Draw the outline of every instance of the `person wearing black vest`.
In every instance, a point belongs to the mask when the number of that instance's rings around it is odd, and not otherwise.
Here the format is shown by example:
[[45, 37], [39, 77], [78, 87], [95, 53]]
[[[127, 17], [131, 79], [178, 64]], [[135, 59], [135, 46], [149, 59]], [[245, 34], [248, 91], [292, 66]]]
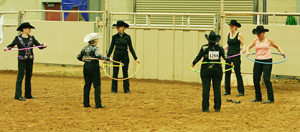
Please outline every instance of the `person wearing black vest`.
[[[122, 62], [124, 65], [122, 68], [123, 74], [123, 78], [127, 78], [128, 76], [129, 57], [128, 54], [128, 48], [132, 55], [135, 60], [139, 63], [140, 63], [140, 61], [137, 57], [133, 48], [131, 39], [130, 35], [129, 35], [124, 32], [125, 28], [128, 28], [129, 26], [128, 24], [123, 21], [119, 20], [118, 22], [117, 20], [117, 24], [113, 24], [113, 26], [117, 26], [117, 29], [118, 33], [112, 36], [112, 39], [110, 48], [107, 54], [108, 57], [110, 57], [114, 49], [114, 51], [113, 60]], [[130, 89], [129, 88], [130, 84], [128, 79], [127, 79], [123, 81], [123, 85], [124, 93], [131, 93]], [[112, 85], [111, 89], [112, 93], [117, 93], [118, 89], [118, 81], [116, 80], [112, 80]], [[113, 76], [114, 78], [118, 78], [119, 68], [120, 67], [114, 67], [113, 70]], [[118, 63], [114, 63], [114, 65], [118, 65]]]
[[[202, 64], [201, 67], [200, 74], [202, 82], [203, 93], [202, 98], [203, 96], [202, 103], [202, 112], [209, 112], [209, 97], [211, 81], [213, 82], [214, 98], [214, 108], [216, 112], [220, 112], [221, 106], [221, 82], [223, 73], [221, 64]], [[203, 57], [203, 62], [220, 62], [221, 57], [226, 60], [226, 59], [223, 47], [217, 44], [218, 41], [220, 41], [221, 37], [220, 35], [216, 35], [214, 31], [211, 31], [209, 35], [205, 34], [206, 39], [208, 40], [208, 44], [203, 45], [200, 50], [200, 51], [197, 56], [192, 63], [192, 67], [194, 67], [198, 61], [202, 59]]]
[[87, 35], [86, 35], [84, 39], [84, 42], [88, 42], [88, 45], [83, 48], [79, 54], [78, 53], [77, 59], [85, 62], [84, 65], [83, 71], [85, 83], [84, 88], [84, 94], [83, 103], [85, 108], [91, 107], [90, 104], [89, 98], [91, 86], [92, 83], [93, 85], [95, 90], [94, 95], [95, 93], [95, 104], [96, 104], [95, 108], [104, 108], [106, 107], [102, 105], [101, 100], [100, 94], [101, 92], [101, 83], [100, 72], [99, 61], [98, 59], [109, 61], [113, 61], [111, 58], [105, 57], [101, 55], [98, 46], [97, 48], [98, 40], [99, 39], [103, 37], [101, 36], [96, 33], [91, 33]]
[[[18, 74], [16, 84], [15, 99], [22, 101], [23, 101], [27, 100], [22, 97], [22, 83], [24, 76], [25, 72], [26, 73], [25, 82], [25, 98], [30, 99], [34, 99], [37, 97], [33, 97], [31, 93], [31, 79], [32, 75], [33, 63], [34, 58], [33, 49], [31, 48], [32, 49], [20, 50], [19, 49], [18, 56]], [[12, 43], [7, 46], [4, 50], [6, 51], [12, 49], [16, 44], [18, 49], [29, 48], [35, 46], [42, 46], [38, 48], [41, 49], [46, 48], [47, 44], [41, 44], [36, 40], [34, 36], [30, 35], [31, 31], [31, 29], [35, 29], [36, 28], [29, 24], [31, 23], [25, 22], [20, 25], [17, 29], [17, 31], [21, 31], [23, 33], [20, 35], [15, 37], [15, 38]]]
[[[228, 48], [227, 56], [230, 56], [238, 54], [241, 52], [241, 48], [240, 48], [242, 45], [242, 51], [245, 51], [244, 39], [241, 33], [237, 32], [237, 29], [241, 27], [241, 24], [239, 23], [235, 20], [231, 20], [229, 24], [230, 26], [230, 31], [231, 31], [228, 35], [227, 45], [224, 49]], [[239, 94], [236, 96], [244, 96], [244, 88], [243, 79], [241, 73], [241, 60], [240, 56], [235, 56], [237, 57], [230, 58], [225, 62], [231, 64], [232, 62], [235, 67], [234, 68], [235, 73], [237, 80], [237, 87]], [[231, 93], [231, 88], [230, 84], [231, 80], [231, 75], [232, 71], [230, 70], [225, 72], [225, 94], [222, 95], [230, 95]], [[230, 68], [230, 66], [226, 65], [225, 67], [226, 69]]]

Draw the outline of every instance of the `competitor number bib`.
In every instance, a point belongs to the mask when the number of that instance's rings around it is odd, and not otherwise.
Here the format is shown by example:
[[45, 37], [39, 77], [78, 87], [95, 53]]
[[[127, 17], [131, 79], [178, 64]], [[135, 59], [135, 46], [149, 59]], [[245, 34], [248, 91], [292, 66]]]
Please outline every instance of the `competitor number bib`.
[[209, 58], [208, 56], [209, 60], [218, 60], [219, 58], [219, 51], [209, 51]]

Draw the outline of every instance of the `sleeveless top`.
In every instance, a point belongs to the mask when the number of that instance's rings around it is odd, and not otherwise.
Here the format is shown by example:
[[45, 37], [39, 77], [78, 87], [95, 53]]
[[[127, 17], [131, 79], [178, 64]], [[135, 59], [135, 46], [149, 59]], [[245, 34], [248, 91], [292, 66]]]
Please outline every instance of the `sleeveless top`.
[[272, 58], [271, 51], [271, 46], [269, 40], [268, 42], [268, 38], [266, 38], [264, 42], [260, 42], [259, 39], [255, 42], [256, 50], [256, 59], [263, 60], [270, 59]]
[[230, 32], [228, 35], [228, 40], [227, 42], [228, 46], [228, 50], [227, 55], [229, 56], [237, 54], [239, 54], [241, 49], [240, 48], [240, 40], [238, 40], [238, 37], [239, 33], [237, 33], [235, 37], [232, 39], [230, 37]]

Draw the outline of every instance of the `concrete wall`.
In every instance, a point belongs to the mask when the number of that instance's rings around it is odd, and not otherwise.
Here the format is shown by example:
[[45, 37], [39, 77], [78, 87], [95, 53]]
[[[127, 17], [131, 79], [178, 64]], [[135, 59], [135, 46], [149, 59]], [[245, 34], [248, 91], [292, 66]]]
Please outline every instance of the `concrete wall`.
[[[273, 67], [272, 74], [279, 75], [283, 75], [300, 76], [300, 66], [299, 68], [300, 62], [298, 58], [300, 54], [298, 50], [300, 49], [300, 45], [296, 42], [299, 42], [300, 40], [297, 36], [298, 32], [300, 31], [300, 27], [298, 26], [287, 26], [274, 25], [270, 26], [264, 26], [271, 31], [265, 34], [267, 35], [265, 36], [269, 37], [276, 42], [288, 56], [288, 61], [278, 64], [274, 64]], [[248, 46], [252, 40], [256, 38], [257, 37], [256, 35], [252, 35], [252, 29], [256, 27], [256, 25], [242, 25], [242, 28], [238, 30], [243, 34], [243, 35], [245, 39], [245, 44]], [[242, 55], [242, 73], [253, 73], [253, 67], [254, 63], [246, 58], [245, 55]], [[223, 44], [227, 43], [227, 38], [224, 36], [227, 36], [229, 32], [229, 26], [225, 24], [224, 30], [224, 34], [222, 35], [226, 38], [223, 39]], [[280, 61], [284, 60], [281, 56], [273, 55], [273, 62]], [[278, 51], [274, 48], [272, 48], [272, 51], [278, 53]], [[254, 47], [251, 51], [252, 53], [256, 51]], [[250, 56], [251, 58], [255, 58], [255, 56]]]

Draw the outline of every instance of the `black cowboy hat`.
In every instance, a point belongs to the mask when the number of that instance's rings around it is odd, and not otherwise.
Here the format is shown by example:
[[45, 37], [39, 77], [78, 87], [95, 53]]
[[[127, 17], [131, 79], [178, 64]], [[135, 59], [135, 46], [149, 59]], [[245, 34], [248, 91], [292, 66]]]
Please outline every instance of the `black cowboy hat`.
[[264, 26], [260, 25], [259, 25], [254, 29], [252, 31], [253, 34], [258, 34], [264, 32], [269, 32], [269, 29], [265, 29]]
[[29, 24], [31, 23], [26, 22], [24, 23], [22, 23], [17, 29], [17, 31], [21, 31], [25, 28], [31, 28], [35, 29], [36, 28], [31, 25]]
[[113, 26], [123, 26], [127, 28], [129, 27], [129, 25], [123, 21], [121, 20], [119, 20], [119, 22], [118, 20], [116, 24], [113, 24]]
[[222, 36], [218, 35], [213, 31], [212, 31], [208, 34], [210, 35], [205, 34], [206, 39], [210, 42], [215, 43], [219, 41], [220, 41], [221, 37]]
[[230, 25], [234, 25], [238, 27], [238, 28], [241, 27], [241, 24], [236, 21], [238, 20], [231, 20], [229, 24]]

